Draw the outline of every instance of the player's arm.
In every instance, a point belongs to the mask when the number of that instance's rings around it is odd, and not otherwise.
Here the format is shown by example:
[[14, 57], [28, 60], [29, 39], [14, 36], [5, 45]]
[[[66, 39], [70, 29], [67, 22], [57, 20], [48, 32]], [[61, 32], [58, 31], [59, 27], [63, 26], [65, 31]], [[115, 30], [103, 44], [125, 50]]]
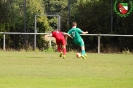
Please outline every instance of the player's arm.
[[68, 36], [64, 36], [64, 37], [66, 41], [66, 46], [67, 44], [67, 42]]
[[54, 37], [54, 31], [52, 31], [52, 32], [46, 35], [48, 37]]
[[63, 34], [67, 37], [65, 38], [69, 37], [73, 39], [73, 37], [67, 33], [64, 32]]
[[83, 34], [87, 34], [88, 32], [89, 31], [84, 32], [86, 31], [82, 31], [79, 27], [77, 31], [79, 32], [77, 33]]
[[83, 30], [82, 33], [83, 34], [87, 34], [88, 32], [89, 31], [84, 32]]
[[47, 34], [44, 36], [49, 37], [53, 37], [51, 33]]
[[68, 37], [72, 38], [72, 39], [74, 38], [67, 33], [63, 32], [64, 38], [65, 36], [66, 44], [67, 46], [67, 41]]

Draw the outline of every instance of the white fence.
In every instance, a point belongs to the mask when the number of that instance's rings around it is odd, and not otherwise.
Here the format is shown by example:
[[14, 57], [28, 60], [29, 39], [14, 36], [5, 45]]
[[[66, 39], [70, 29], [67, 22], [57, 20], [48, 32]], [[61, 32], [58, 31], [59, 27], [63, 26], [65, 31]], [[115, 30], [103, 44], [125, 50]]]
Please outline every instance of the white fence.
[[[5, 43], [6, 39], [5, 41], [5, 35], [11, 34], [16, 35], [20, 34], [25, 35], [34, 35], [34, 51], [36, 48], [36, 35], [41, 35], [39, 34], [43, 35], [48, 34], [50, 33], [28, 33], [16, 32], [0, 32], [0, 34], [3, 34], [3, 50], [5, 51], [6, 50], [5, 47], [6, 44]], [[51, 45], [51, 39], [50, 41], [50, 47]]]
[[[100, 37], [103, 36], [113, 36], [126, 37], [133, 37], [133, 35], [127, 35], [113, 34], [80, 34], [83, 36], [97, 36], [98, 38], [98, 53], [100, 53]], [[6, 39], [5, 41], [5, 35], [11, 34], [15, 35], [16, 34], [31, 35], [35, 35], [34, 36], [42, 34], [40, 35], [50, 34], [48, 33], [29, 33], [15, 32], [0, 32], [0, 34], [3, 34], [3, 49], [5, 52], [5, 43]], [[36, 38], [34, 38], [34, 49], [36, 49]], [[51, 45], [51, 39], [50, 41], [50, 47]]]

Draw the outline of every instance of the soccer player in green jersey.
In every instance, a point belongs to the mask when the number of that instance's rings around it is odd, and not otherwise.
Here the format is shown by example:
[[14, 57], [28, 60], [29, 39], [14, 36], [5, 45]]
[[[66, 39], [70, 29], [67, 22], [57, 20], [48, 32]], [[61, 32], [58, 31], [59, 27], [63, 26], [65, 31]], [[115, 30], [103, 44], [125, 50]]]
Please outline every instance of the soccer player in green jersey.
[[68, 32], [68, 34], [72, 36], [73, 38], [73, 42], [77, 45], [81, 47], [81, 55], [82, 53], [81, 57], [84, 59], [86, 59], [85, 45], [83, 40], [81, 36], [79, 35], [82, 34], [87, 34], [89, 32], [85, 31], [87, 32], [82, 31], [80, 28], [77, 28], [77, 23], [75, 22], [72, 23], [72, 27]]

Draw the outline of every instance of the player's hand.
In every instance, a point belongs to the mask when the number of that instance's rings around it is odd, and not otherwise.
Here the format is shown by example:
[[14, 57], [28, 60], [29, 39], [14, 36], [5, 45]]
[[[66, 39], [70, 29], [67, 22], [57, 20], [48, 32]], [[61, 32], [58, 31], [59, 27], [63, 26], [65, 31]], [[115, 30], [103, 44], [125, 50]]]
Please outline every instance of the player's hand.
[[88, 32], [87, 30], [86, 32], [82, 32], [82, 34], [87, 34]]
[[86, 31], [86, 35], [88, 32], [89, 31]]

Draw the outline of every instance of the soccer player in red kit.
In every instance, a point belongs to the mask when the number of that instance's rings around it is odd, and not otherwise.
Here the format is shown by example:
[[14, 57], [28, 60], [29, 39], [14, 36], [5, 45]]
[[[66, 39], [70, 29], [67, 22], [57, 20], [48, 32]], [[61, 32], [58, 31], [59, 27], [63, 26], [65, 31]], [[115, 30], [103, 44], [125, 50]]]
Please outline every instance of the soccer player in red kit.
[[71, 37], [69, 34], [61, 32], [57, 30], [58, 31], [52, 31], [52, 38], [53, 36], [56, 40], [57, 48], [60, 53], [60, 57], [63, 57], [64, 60], [66, 57], [66, 44], [67, 44], [64, 36], [68, 36]]

